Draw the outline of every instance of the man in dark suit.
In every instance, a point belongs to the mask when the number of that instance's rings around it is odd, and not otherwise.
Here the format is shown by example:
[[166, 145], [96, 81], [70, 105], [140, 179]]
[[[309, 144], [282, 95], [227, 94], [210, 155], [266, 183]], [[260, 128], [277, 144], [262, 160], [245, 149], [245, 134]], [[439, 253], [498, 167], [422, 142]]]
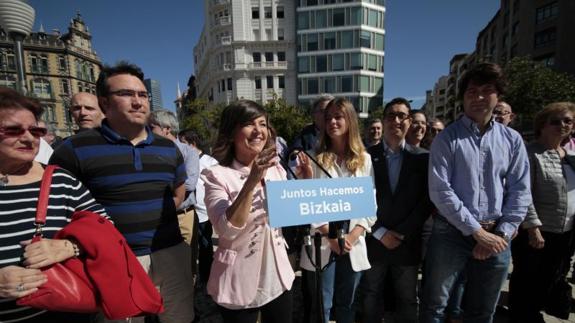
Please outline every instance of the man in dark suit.
[[[417, 322], [417, 276], [421, 255], [421, 235], [423, 224], [430, 214], [432, 207], [428, 194], [427, 176], [428, 172], [428, 151], [409, 145], [404, 140], [411, 123], [411, 106], [405, 98], [395, 98], [384, 107], [383, 138], [381, 143], [368, 149], [372, 159], [378, 208], [376, 224], [372, 228], [373, 234], [367, 238], [368, 255], [372, 268], [365, 273], [364, 280], [365, 291], [364, 298], [363, 323], [381, 322], [383, 314], [381, 302], [384, 289], [393, 288], [396, 306], [394, 313], [395, 322]], [[389, 286], [388, 282], [394, 285]]]

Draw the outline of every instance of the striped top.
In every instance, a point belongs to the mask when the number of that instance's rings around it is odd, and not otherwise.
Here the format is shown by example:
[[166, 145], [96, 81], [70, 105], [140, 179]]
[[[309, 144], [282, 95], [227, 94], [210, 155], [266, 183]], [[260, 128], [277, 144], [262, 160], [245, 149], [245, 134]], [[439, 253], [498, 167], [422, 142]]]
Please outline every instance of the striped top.
[[[28, 184], [0, 187], [0, 268], [18, 264], [23, 253], [23, 249], [18, 242], [31, 239], [35, 230], [35, 221], [36, 209], [41, 181]], [[43, 229], [44, 238], [50, 238], [69, 222], [74, 212], [87, 210], [106, 215], [105, 211], [92, 197], [87, 189], [67, 171], [58, 168], [53, 175], [45, 227]], [[18, 307], [13, 300], [0, 298], [0, 322], [16, 322], [39, 314], [44, 311], [23, 307]]]
[[59, 165], [73, 173], [90, 191], [98, 203], [103, 205], [119, 230], [124, 236], [132, 249], [137, 256], [147, 255], [153, 251], [173, 246], [183, 241], [179, 228], [173, 196], [173, 189], [184, 183], [187, 177], [182, 155], [173, 142], [160, 136], [156, 136], [147, 128], [148, 135], [146, 139], [135, 145], [112, 130], [104, 120], [101, 128], [81, 132], [69, 138], [57, 148], [51, 158], [50, 163]]

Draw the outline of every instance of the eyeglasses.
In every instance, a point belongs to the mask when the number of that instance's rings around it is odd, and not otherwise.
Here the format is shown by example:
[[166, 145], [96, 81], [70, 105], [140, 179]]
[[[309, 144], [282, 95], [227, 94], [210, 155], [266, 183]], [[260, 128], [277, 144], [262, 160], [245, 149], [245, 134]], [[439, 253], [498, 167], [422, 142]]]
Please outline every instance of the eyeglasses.
[[574, 120], [571, 118], [565, 117], [567, 118], [557, 118], [549, 119], [549, 121], [548, 123], [553, 126], [560, 126], [563, 124], [569, 126], [573, 125]]
[[47, 128], [34, 126], [27, 128], [27, 129], [20, 126], [8, 126], [6, 127], [0, 127], [0, 134], [9, 137], [18, 137], [22, 136], [27, 130], [33, 136], [37, 138], [44, 137], [47, 133], [48, 132]]
[[511, 114], [511, 112], [510, 111], [498, 110], [494, 110], [493, 113], [495, 115], [503, 116]]
[[401, 123], [402, 122], [410, 118], [411, 117], [409, 114], [403, 113], [398, 113], [390, 112], [385, 115], [384, 114], [384, 119], [388, 121], [395, 121], [397, 117]]
[[150, 100], [150, 96], [148, 92], [146, 91], [138, 91], [126, 89], [122, 89], [118, 90], [109, 92], [109, 94], [118, 96], [122, 98], [127, 98], [125, 99], [139, 97], [148, 100]]

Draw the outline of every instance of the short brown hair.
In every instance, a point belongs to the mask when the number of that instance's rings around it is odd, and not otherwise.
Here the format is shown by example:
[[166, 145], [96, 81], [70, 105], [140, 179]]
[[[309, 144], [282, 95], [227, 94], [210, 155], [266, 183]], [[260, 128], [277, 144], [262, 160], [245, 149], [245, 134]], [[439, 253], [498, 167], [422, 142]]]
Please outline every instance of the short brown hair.
[[43, 109], [38, 101], [34, 99], [25, 96], [12, 89], [4, 87], [0, 87], [0, 110], [17, 109], [24, 109], [30, 111], [35, 117], [37, 121], [43, 113]]
[[471, 82], [477, 85], [493, 84], [496, 88], [499, 96], [504, 95], [506, 87], [506, 80], [503, 71], [499, 65], [492, 63], [482, 63], [475, 66], [464, 74], [459, 84], [459, 88], [458, 99], [463, 100], [464, 94]]
[[547, 105], [535, 115], [534, 120], [534, 132], [537, 139], [541, 134], [542, 129], [543, 129], [551, 116], [563, 113], [568, 111], [572, 113], [575, 118], [575, 103], [571, 102], [555, 102]]

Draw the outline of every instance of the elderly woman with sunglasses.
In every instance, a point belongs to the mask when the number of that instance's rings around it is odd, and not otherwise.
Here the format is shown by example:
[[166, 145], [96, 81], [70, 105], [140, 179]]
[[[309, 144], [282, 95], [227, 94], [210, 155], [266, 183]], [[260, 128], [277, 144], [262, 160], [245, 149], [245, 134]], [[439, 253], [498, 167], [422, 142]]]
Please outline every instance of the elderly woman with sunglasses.
[[545, 306], [545, 301], [550, 298], [549, 289], [559, 279], [565, 279], [569, 265], [569, 261], [574, 249], [573, 245], [575, 212], [575, 154], [561, 147], [561, 142], [573, 131], [575, 114], [575, 104], [568, 102], [551, 103], [536, 114], [534, 121], [535, 141], [527, 146], [530, 162], [531, 186], [533, 201], [512, 245], [513, 263], [513, 271], [510, 282], [510, 300], [511, 322], [545, 322], [540, 312]]
[[89, 210], [106, 216], [103, 208], [95, 202], [85, 187], [67, 171], [58, 168], [53, 174], [46, 223], [43, 230], [44, 240], [30, 244], [35, 227], [36, 205], [39, 195], [41, 181], [44, 171], [42, 164], [34, 161], [41, 137], [46, 134], [47, 129], [36, 125], [42, 109], [36, 101], [25, 97], [10, 89], [0, 87], [0, 322], [89, 322], [87, 315], [48, 312], [41, 310], [18, 306], [15, 300], [35, 292], [47, 279], [40, 269], [78, 255], [80, 251], [78, 245], [71, 241], [50, 239], [56, 232], [67, 224], [75, 211]]

